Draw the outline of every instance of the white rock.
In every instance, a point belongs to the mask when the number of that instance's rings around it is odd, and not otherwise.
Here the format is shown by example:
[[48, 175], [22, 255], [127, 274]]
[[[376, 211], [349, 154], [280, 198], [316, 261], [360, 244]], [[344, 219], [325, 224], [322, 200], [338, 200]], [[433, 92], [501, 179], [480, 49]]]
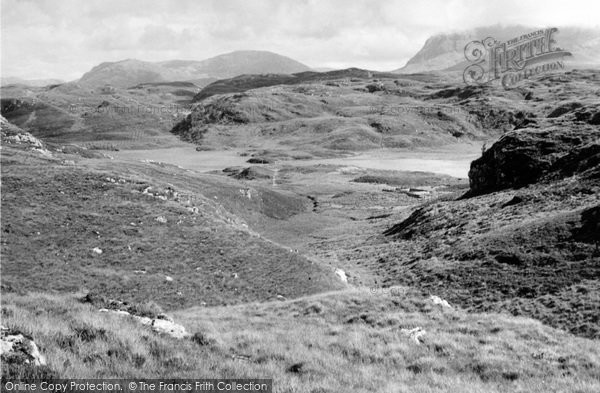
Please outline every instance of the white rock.
[[4, 354], [12, 352], [15, 350], [15, 345], [18, 345], [18, 349], [26, 354], [29, 359], [24, 362], [31, 363], [36, 366], [46, 365], [46, 358], [40, 353], [39, 349], [34, 341], [27, 338], [22, 334], [7, 334], [7, 328], [1, 326], [2, 335], [0, 342], [0, 354]]
[[98, 247], [95, 247], [92, 251], [96, 254], [100, 255], [101, 254], [103, 253], [103, 250]]
[[147, 317], [135, 316], [135, 315], [133, 316], [135, 320], [145, 326], [149, 326], [152, 325], [153, 320], [151, 318]]
[[160, 216], [155, 219], [155, 220], [160, 223], [164, 223], [163, 224], [167, 223], [167, 219], [165, 217], [161, 216]]
[[420, 327], [417, 327], [413, 329], [401, 329], [400, 332], [404, 335], [412, 339], [416, 344], [420, 345], [422, 342], [421, 338], [426, 334], [426, 331], [424, 330]]
[[347, 277], [344, 271], [338, 268], [335, 271], [335, 273], [341, 281], [347, 283]]
[[429, 298], [435, 305], [439, 305], [446, 308], [452, 308], [452, 306], [445, 300], [437, 296], [433, 295]]
[[166, 320], [160, 319], [154, 319], [151, 326], [154, 331], [160, 334], [166, 334], [172, 337], [179, 339], [189, 336], [184, 327], [180, 325]]
[[169, 276], [165, 276], [165, 280], [169, 282], [172, 282], [173, 280], [173, 278]]

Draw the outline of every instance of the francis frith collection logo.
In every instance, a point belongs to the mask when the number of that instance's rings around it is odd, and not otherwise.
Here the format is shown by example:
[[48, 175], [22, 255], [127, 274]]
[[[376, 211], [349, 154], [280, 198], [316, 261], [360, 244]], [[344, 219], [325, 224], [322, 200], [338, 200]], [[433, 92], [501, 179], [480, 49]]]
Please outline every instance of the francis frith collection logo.
[[464, 49], [465, 58], [472, 64], [466, 67], [463, 73], [463, 81], [469, 85], [479, 85], [499, 80], [503, 87], [507, 89], [515, 86], [521, 81], [536, 75], [558, 70], [564, 69], [564, 57], [571, 56], [571, 53], [557, 46], [555, 35], [559, 30], [556, 27], [534, 31], [509, 40], [505, 42], [500, 42], [490, 36], [482, 41], [473, 41], [468, 43]]

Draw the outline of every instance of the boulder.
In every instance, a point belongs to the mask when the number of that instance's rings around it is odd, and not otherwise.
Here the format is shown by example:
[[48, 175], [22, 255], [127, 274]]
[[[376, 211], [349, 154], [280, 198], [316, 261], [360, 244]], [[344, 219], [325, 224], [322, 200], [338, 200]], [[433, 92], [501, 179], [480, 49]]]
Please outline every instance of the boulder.
[[419, 346], [422, 342], [422, 338], [426, 333], [426, 331], [420, 327], [415, 327], [417, 328], [409, 329], [404, 329], [404, 328], [400, 330], [400, 333], [407, 337], [411, 339]]
[[339, 279], [343, 282], [346, 283], [348, 282], [347, 277], [344, 271], [338, 268], [334, 270], [334, 272]]
[[167, 320], [161, 319], [153, 319], [151, 326], [152, 330], [160, 334], [165, 334], [175, 338], [180, 339], [187, 337], [189, 335], [183, 326]]
[[31, 337], [29, 337], [20, 332], [1, 326], [0, 327], [0, 356], [3, 362], [30, 364], [36, 366], [42, 366], [46, 365], [46, 359], [40, 352], [38, 347]]
[[445, 300], [437, 296], [433, 295], [431, 295], [429, 299], [431, 300], [434, 305], [439, 305], [445, 308], [452, 308], [452, 306]]

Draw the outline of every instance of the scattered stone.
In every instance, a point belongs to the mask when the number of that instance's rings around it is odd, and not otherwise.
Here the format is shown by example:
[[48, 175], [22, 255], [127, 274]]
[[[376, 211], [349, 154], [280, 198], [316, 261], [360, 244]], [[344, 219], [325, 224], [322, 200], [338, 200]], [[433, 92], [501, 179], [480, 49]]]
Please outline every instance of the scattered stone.
[[103, 308], [99, 310], [99, 312], [115, 314], [115, 315], [124, 316], [132, 318], [141, 325], [150, 327], [155, 332], [161, 334], [165, 334], [177, 339], [181, 339], [190, 336], [182, 325], [176, 324], [173, 319], [165, 314], [159, 314], [156, 318], [152, 319], [152, 318], [135, 315], [123, 310], [115, 310]]
[[344, 271], [338, 268], [335, 271], [336, 276], [343, 282], [347, 283], [348, 282], [347, 277]]
[[439, 305], [446, 308], [452, 308], [452, 306], [445, 300], [437, 296], [433, 295], [431, 295], [429, 299], [433, 302], [434, 305]]
[[245, 189], [240, 189], [239, 191], [241, 195], [251, 200], [252, 199], [252, 195], [250, 187]]
[[167, 219], [165, 217], [161, 216], [160, 216], [155, 219], [155, 220], [160, 223], [165, 224], [167, 223]]
[[413, 340], [416, 344], [420, 345], [422, 343], [422, 339], [421, 339], [426, 333], [426, 331], [420, 327], [415, 327], [417, 328], [409, 329], [402, 329], [401, 328], [400, 333], [408, 337]]

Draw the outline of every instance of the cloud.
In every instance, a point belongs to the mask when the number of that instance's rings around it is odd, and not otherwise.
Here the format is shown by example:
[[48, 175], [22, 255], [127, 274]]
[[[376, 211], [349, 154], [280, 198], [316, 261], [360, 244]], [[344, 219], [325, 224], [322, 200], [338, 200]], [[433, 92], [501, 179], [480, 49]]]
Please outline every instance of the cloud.
[[520, 24], [530, 26], [599, 26], [595, 18], [600, 14], [600, 3], [582, 0], [547, 0], [543, 1], [513, 0], [482, 1], [478, 0], [433, 0], [425, 1], [403, 0], [176, 0], [2, 0], [1, 47], [3, 75], [30, 78], [52, 78], [75, 79], [100, 62], [133, 58], [155, 61], [174, 59], [202, 59], [238, 49], [268, 50], [286, 55], [315, 67], [360, 67], [384, 70], [399, 68], [420, 48], [428, 37], [434, 34], [496, 24]]

